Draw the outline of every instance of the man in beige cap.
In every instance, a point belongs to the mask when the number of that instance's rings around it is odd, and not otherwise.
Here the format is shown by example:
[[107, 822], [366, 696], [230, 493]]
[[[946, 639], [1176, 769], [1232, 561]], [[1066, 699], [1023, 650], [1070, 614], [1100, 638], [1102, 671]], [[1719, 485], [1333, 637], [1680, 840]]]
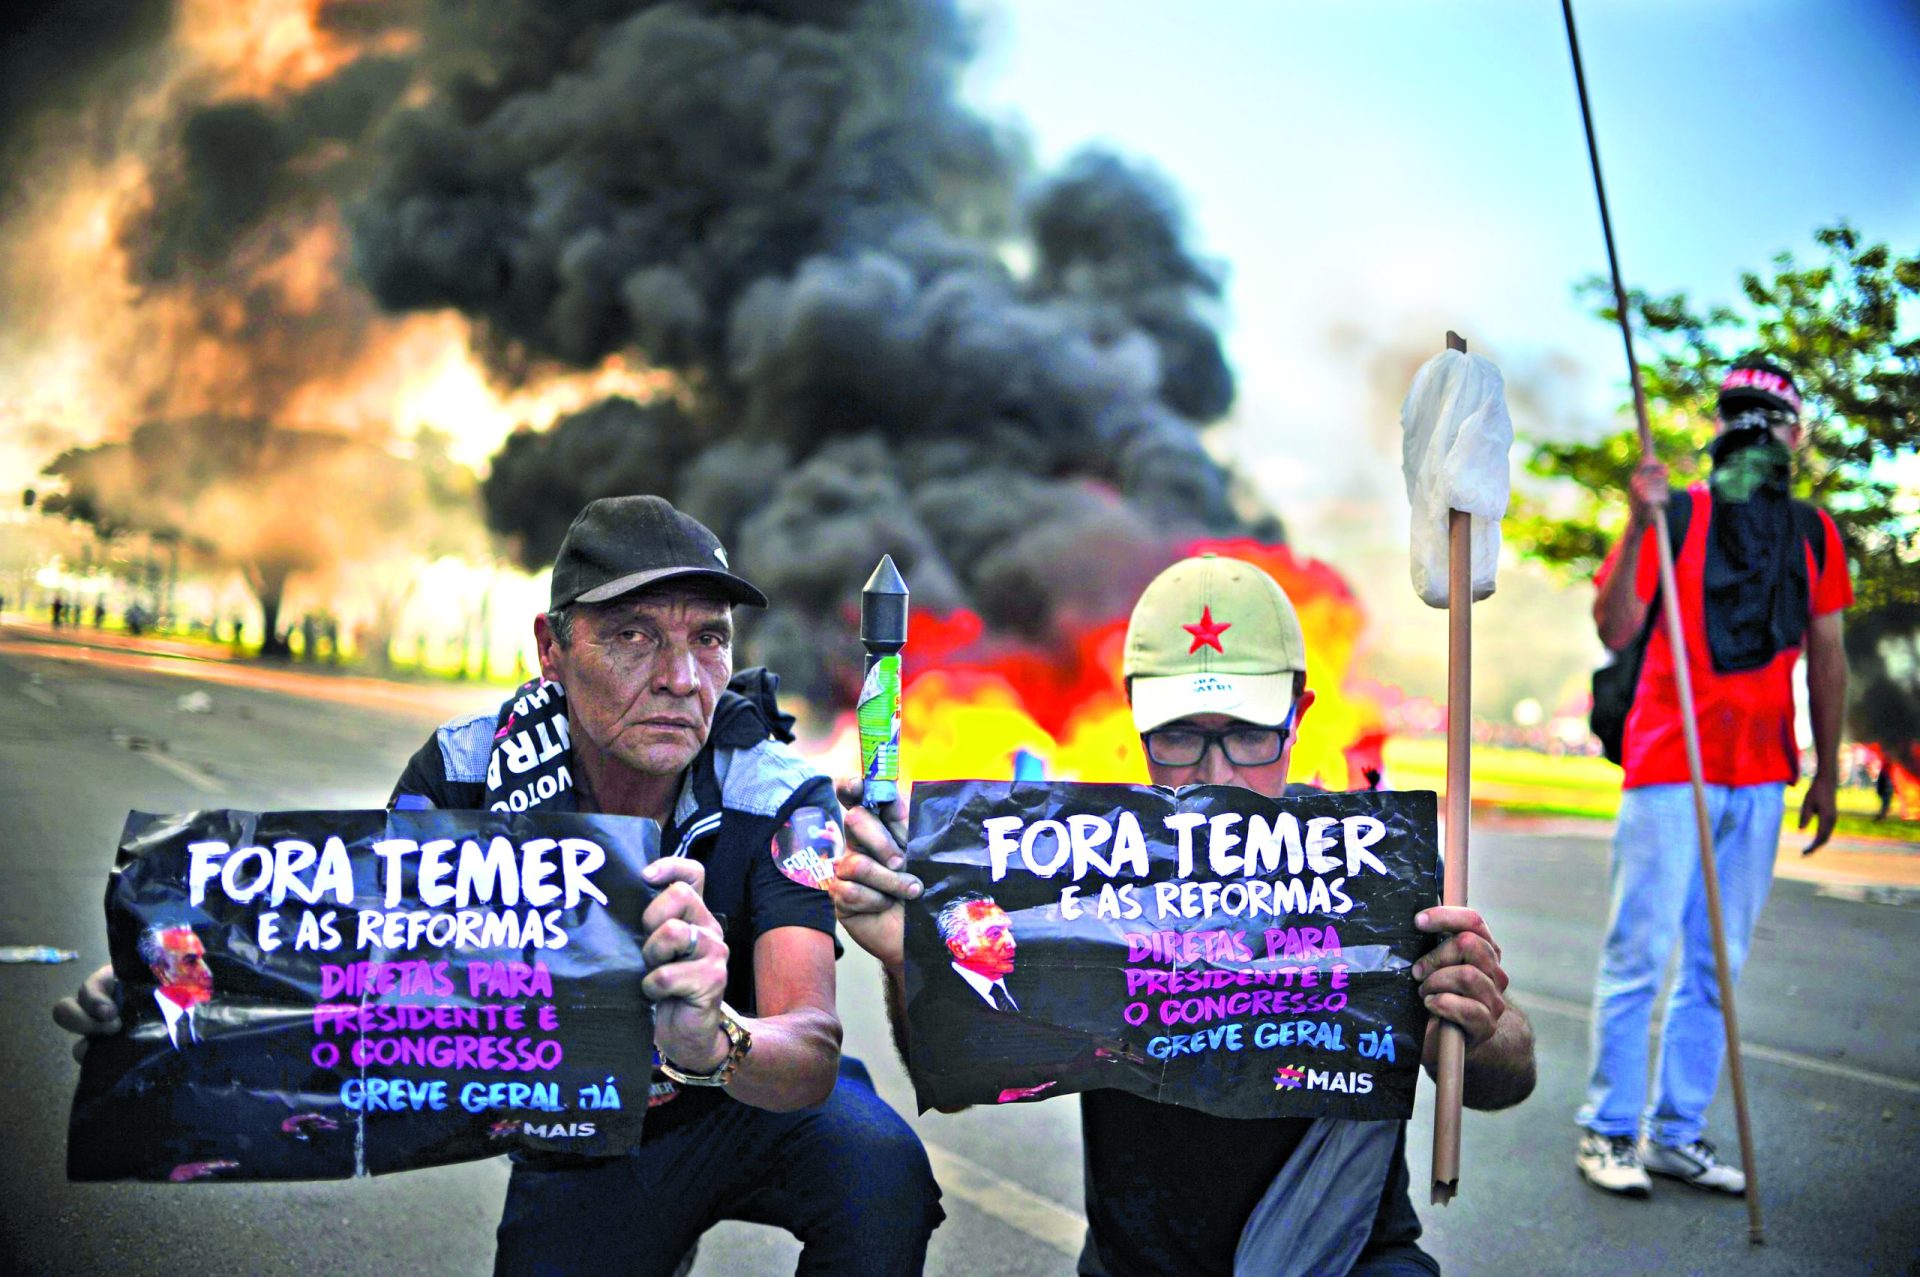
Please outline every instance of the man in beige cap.
[[[1371, 1275], [1438, 1273], [1438, 1266], [1416, 1244], [1421, 1229], [1408, 1197], [1403, 1123], [1227, 1119], [1108, 1089], [1081, 1094], [1088, 1232], [1078, 1272], [1118, 1277], [1136, 1274], [1341, 1271]], [[1209, 555], [1177, 562], [1149, 584], [1131, 615], [1122, 669], [1154, 785], [1237, 785], [1274, 798], [1285, 795], [1292, 748], [1312, 706], [1302, 631], [1290, 600], [1268, 574], [1243, 561]], [[1437, 1021], [1458, 1023], [1469, 1037], [1466, 1104], [1479, 1109], [1499, 1109], [1522, 1101], [1534, 1088], [1533, 1032], [1523, 1015], [1502, 998], [1508, 980], [1486, 923], [1470, 909], [1435, 907], [1418, 914], [1416, 925], [1445, 939], [1412, 969], [1431, 1015], [1424, 1062], [1433, 1069]], [[894, 833], [858, 805], [858, 781], [840, 785], [852, 850], [840, 865], [835, 905], [848, 934], [883, 963], [896, 1045], [906, 1056], [902, 901], [919, 896], [922, 884], [904, 871], [904, 813], [897, 804], [885, 812]]]

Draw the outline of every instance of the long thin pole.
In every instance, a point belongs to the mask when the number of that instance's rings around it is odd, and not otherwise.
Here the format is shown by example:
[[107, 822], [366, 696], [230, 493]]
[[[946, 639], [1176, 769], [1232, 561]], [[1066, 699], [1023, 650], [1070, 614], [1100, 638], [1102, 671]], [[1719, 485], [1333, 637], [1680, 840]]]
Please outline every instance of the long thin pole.
[[[1468, 839], [1470, 815], [1471, 682], [1471, 516], [1459, 510], [1449, 511], [1448, 666], [1445, 859], [1442, 900], [1446, 906], [1465, 907], [1468, 897]], [[1437, 1049], [1431, 1203], [1448, 1205], [1458, 1190], [1466, 1041], [1462, 1028], [1450, 1022], [1442, 1022]], [[1447, 348], [1465, 353], [1467, 342], [1450, 330], [1446, 335]]]
[[[1693, 792], [1699, 850], [1726, 1037], [1728, 1065], [1745, 1174], [1750, 1243], [1765, 1244], [1755, 1154], [1745, 1088], [1733, 980], [1724, 931], [1718, 873], [1705, 792], [1704, 773], [1686, 643], [1665, 510], [1656, 507], [1654, 523], [1665, 625], [1672, 657], [1686, 753]], [[1657, 460], [1633, 343], [1629, 312], [1612, 229], [1570, 0], [1561, 0], [1611, 274], [1617, 314], [1629, 370], [1643, 460]]]

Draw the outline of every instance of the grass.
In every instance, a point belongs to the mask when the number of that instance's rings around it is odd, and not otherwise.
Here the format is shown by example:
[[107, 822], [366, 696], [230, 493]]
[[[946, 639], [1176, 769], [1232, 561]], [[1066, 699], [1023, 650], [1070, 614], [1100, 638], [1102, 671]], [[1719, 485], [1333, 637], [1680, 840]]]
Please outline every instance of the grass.
[[[1618, 813], [1621, 770], [1603, 758], [1577, 755], [1554, 756], [1531, 751], [1476, 745], [1472, 758], [1473, 801], [1514, 813], [1612, 820]], [[1444, 791], [1446, 746], [1441, 737], [1408, 737], [1391, 739], [1384, 750], [1387, 778], [1396, 788]], [[1920, 842], [1920, 821], [1891, 819], [1878, 823], [1871, 818], [1878, 809], [1878, 799], [1866, 788], [1844, 788], [1839, 792], [1839, 834]], [[1795, 832], [1802, 788], [1789, 791], [1785, 827]]]

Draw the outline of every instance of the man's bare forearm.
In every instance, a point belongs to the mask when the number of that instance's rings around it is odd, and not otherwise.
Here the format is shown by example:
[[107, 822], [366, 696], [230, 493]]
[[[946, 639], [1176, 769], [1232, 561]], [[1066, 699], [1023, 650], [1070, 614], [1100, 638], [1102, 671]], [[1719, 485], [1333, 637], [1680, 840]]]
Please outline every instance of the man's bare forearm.
[[906, 1012], [904, 988], [904, 973], [901, 967], [886, 964], [883, 968], [883, 979], [887, 1012], [892, 1038], [903, 1067], [907, 1066], [909, 1058], [909, 1030]]
[[1618, 556], [1610, 573], [1596, 596], [1593, 613], [1601, 642], [1610, 650], [1617, 651], [1627, 646], [1644, 626], [1649, 605], [1637, 596], [1638, 563], [1647, 523], [1634, 518], [1623, 533]]
[[818, 1105], [830, 1095], [837, 1080], [842, 1028], [836, 1014], [817, 1008], [805, 1007], [763, 1018], [740, 1018], [753, 1037], [753, 1046], [726, 1089], [733, 1098], [751, 1106], [779, 1113]]
[[1509, 1001], [1492, 1037], [1467, 1055], [1462, 1102], [1469, 1108], [1485, 1111], [1499, 1110], [1519, 1104], [1533, 1092], [1536, 1082], [1534, 1038], [1530, 1022], [1517, 1006]]
[[1838, 778], [1838, 756], [1848, 681], [1848, 671], [1837, 614], [1831, 618], [1816, 618], [1809, 647], [1808, 692], [1818, 774]]

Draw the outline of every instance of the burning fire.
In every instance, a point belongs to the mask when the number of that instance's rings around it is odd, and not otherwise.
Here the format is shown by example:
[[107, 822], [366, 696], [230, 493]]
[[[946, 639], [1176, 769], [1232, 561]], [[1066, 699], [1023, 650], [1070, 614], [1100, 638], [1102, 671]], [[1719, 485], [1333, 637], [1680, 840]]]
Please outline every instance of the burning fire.
[[328, 79], [362, 57], [404, 54], [419, 42], [418, 31], [343, 21], [339, 11], [360, 5], [318, 0], [190, 0], [176, 11], [167, 57], [154, 59], [156, 79], [134, 96], [135, 142], [108, 158], [77, 147], [47, 152], [25, 203], [13, 216], [1, 274], [15, 304], [7, 325], [10, 358], [0, 376], [0, 467], [19, 471], [23, 484], [60, 448], [121, 436], [146, 419], [203, 415], [270, 417], [278, 425], [405, 439], [428, 427], [453, 436], [453, 459], [478, 468], [517, 425], [545, 428], [560, 416], [614, 394], [645, 400], [678, 392], [676, 378], [618, 355], [585, 372], [537, 365], [514, 384], [505, 384], [478, 354], [473, 321], [453, 311], [402, 316], [383, 315], [353, 276], [347, 233], [334, 200], [295, 201], [238, 234], [224, 262], [158, 281], [141, 282], [125, 233], [159, 199], [164, 150], [158, 126], [178, 100], [272, 104]]
[[[1145, 779], [1146, 766], [1120, 674], [1127, 617], [1114, 617], [1081, 629], [1060, 653], [982, 649], [982, 623], [972, 613], [915, 617], [906, 657], [902, 723], [902, 766], [907, 779], [1011, 778], [1017, 767], [1036, 768], [1047, 778], [1136, 783]], [[1377, 768], [1385, 730], [1379, 705], [1356, 686], [1352, 665], [1365, 617], [1351, 589], [1331, 565], [1250, 540], [1202, 540], [1185, 547], [1185, 555], [1214, 552], [1252, 562], [1273, 575], [1294, 603], [1306, 635], [1310, 687], [1317, 696], [1293, 755], [1292, 777], [1338, 789], [1365, 787], [1367, 768]]]
[[558, 418], [617, 394], [643, 402], [677, 393], [681, 385], [674, 375], [614, 355], [590, 371], [549, 374], [517, 387], [500, 387], [475, 355], [470, 323], [457, 313], [443, 312], [395, 321], [396, 331], [379, 358], [363, 368], [354, 392], [368, 417], [384, 412], [398, 433], [409, 436], [425, 426], [454, 435], [453, 459], [477, 468], [492, 456], [512, 430], [522, 426], [545, 430]]
[[[630, 355], [573, 367], [638, 339], [594, 334], [562, 341], [527, 314], [576, 327], [596, 289], [646, 313], [632, 328], [674, 324], [681, 276], [727, 283], [700, 304], [726, 316], [741, 296], [785, 296], [790, 272], [715, 236], [689, 263], [656, 260], [658, 245], [637, 245], [637, 257], [576, 251], [594, 237], [567, 231], [575, 207], [619, 213], [608, 226], [679, 225], [678, 207], [727, 203], [742, 226], [785, 215], [767, 188], [752, 111], [679, 157], [696, 189], [657, 192], [566, 149], [571, 131], [614, 140], [628, 110], [686, 133], [676, 110], [650, 111], [622, 91], [573, 96], [604, 67], [577, 68], [551, 86], [521, 85], [504, 62], [501, 118], [541, 122], [523, 137], [554, 139], [497, 161], [564, 177], [534, 213], [560, 216], [550, 240], [574, 246], [557, 258], [511, 250], [512, 271], [487, 264], [497, 227], [469, 241], [448, 231], [477, 276], [501, 275], [514, 288], [470, 298], [411, 250], [357, 279], [354, 254], [383, 241], [360, 218], [463, 222], [452, 190], [399, 182], [390, 142], [410, 107], [466, 82], [442, 72], [496, 51], [405, 6], [373, 0], [180, 0], [165, 38], [84, 119], [109, 146], [80, 146], [50, 133], [31, 154], [33, 174], [1, 248], [0, 467], [40, 467], [62, 450], [126, 438], [146, 424], [226, 423], [351, 433], [359, 453], [404, 460], [409, 437], [429, 427], [450, 434], [453, 459], [480, 467], [516, 425], [539, 427], [612, 394], [644, 400], [679, 394], [720, 405], [781, 392], [770, 372], [740, 373], [715, 350], [684, 355], [685, 382]], [[1069, 639], [1047, 654], [990, 642], [976, 615], [921, 618], [909, 650], [905, 755], [921, 777], [1007, 776], [1023, 753], [1044, 776], [1138, 781], [1145, 771], [1119, 674], [1125, 615], [1070, 622]], [[1350, 589], [1329, 566], [1248, 540], [1188, 545], [1247, 558], [1271, 571], [1293, 597], [1306, 630], [1315, 706], [1295, 755], [1295, 775], [1334, 786], [1359, 784], [1382, 735], [1379, 707], [1348, 679], [1364, 617]], [[1164, 399], [1113, 362], [1090, 381], [1038, 366], [1050, 358], [1073, 370], [1106, 340], [1069, 324], [1031, 353], [1007, 347], [1006, 358], [1032, 359], [1054, 450], [1086, 451], [1080, 422], [1123, 401], [1148, 410], [1192, 399], [1199, 425], [1226, 410], [1215, 386]], [[1194, 439], [1171, 427], [1140, 436], [1196, 472], [1189, 513], [1200, 526], [1230, 526], [1222, 476]], [[1086, 563], [1108, 527], [1129, 527], [1126, 502], [1111, 492], [1110, 511], [1068, 510], [1053, 532]], [[919, 416], [890, 410], [846, 432], [809, 409], [797, 416], [817, 437], [881, 438]], [[823, 187], [792, 166], [801, 197], [859, 202], [823, 160]], [[1070, 178], [1092, 191], [1139, 192], [1143, 180], [1098, 166]], [[830, 350], [807, 354], [796, 387], [840, 385]], [[318, 480], [295, 467], [254, 481], [253, 493], [314, 490]], [[805, 325], [770, 308], [757, 340], [782, 350]], [[332, 481], [334, 516], [350, 526], [367, 485]], [[1001, 297], [991, 313], [1024, 324], [1039, 314], [1023, 298]], [[680, 6], [660, 24], [708, 30], [702, 6]], [[838, 270], [841, 247], [805, 246], [805, 261]], [[401, 573], [403, 555], [371, 541], [359, 552]], [[931, 99], [901, 125], [961, 108]], [[855, 509], [840, 519], [853, 536], [877, 535]], [[383, 289], [377, 281], [417, 277], [425, 292]], [[921, 400], [904, 377], [879, 399]], [[391, 306], [450, 306], [437, 312], [383, 313], [375, 293]], [[815, 90], [780, 74], [766, 83], [811, 97]], [[305, 558], [279, 576], [332, 571]], [[246, 512], [220, 512], [218, 526], [246, 523]], [[1084, 475], [1040, 473], [1050, 487]], [[740, 62], [755, 77], [775, 58]], [[612, 15], [579, 29], [610, 31]], [[956, 386], [992, 382], [971, 371]]]
[[[227, 96], [269, 98], [295, 92], [335, 75], [348, 64], [367, 54], [401, 55], [418, 44], [418, 33], [396, 27], [358, 38], [324, 22], [322, 11], [330, 7], [328, 0], [253, 0], [245, 4], [230, 0], [190, 0], [180, 8], [175, 29], [176, 42], [213, 77]], [[333, 8], [371, 8], [362, 0], [341, 5], [335, 0]]]
[[1903, 748], [1875, 745], [1867, 747], [1875, 760], [1876, 770], [1889, 769], [1894, 793], [1893, 813], [1905, 819], [1920, 818], [1920, 744], [1910, 743]]

